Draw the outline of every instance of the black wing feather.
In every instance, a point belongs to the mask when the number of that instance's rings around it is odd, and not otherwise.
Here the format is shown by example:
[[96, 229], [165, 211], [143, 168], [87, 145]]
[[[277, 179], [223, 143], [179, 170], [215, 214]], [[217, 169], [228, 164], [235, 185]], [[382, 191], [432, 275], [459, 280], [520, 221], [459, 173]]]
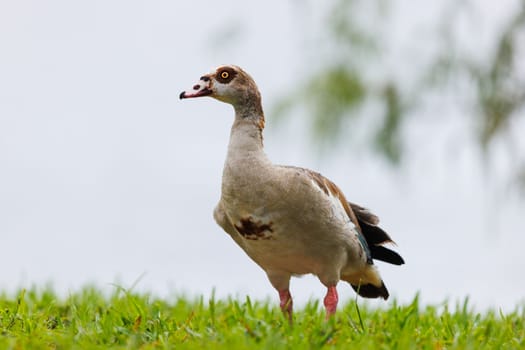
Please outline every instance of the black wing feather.
[[387, 233], [378, 226], [379, 220], [377, 216], [373, 214], [367, 209], [356, 204], [349, 202], [349, 204], [355, 215], [367, 244], [372, 258], [396, 265], [400, 265], [404, 264], [403, 258], [397, 253], [381, 245], [387, 243], [395, 243]]

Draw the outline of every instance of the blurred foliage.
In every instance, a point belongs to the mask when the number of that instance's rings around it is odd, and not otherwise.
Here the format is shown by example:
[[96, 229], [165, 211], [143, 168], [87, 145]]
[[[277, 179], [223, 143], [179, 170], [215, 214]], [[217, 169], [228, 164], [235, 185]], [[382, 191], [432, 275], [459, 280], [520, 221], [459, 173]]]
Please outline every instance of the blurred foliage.
[[[345, 137], [355, 128], [342, 128], [343, 123], [356, 123], [363, 113], [360, 107], [372, 103], [380, 106], [382, 112], [369, 137], [373, 150], [394, 164], [399, 164], [404, 153], [403, 130], [410, 116], [424, 105], [423, 96], [439, 89], [445, 95], [459, 95], [454, 89], [466, 81], [474, 95], [472, 100], [460, 102], [472, 113], [465, 113], [465, 117], [473, 117], [478, 143], [482, 152], [487, 153], [498, 134], [505, 137], [512, 119], [525, 117], [525, 80], [523, 76], [525, 61], [525, 0], [521, 0], [521, 7], [510, 16], [500, 29], [501, 33], [492, 33], [494, 53], [484, 58], [477, 57], [461, 44], [457, 28], [462, 16], [456, 15], [462, 11], [473, 11], [468, 15], [476, 17], [475, 4], [461, 6], [463, 2], [452, 2], [448, 10], [453, 15], [445, 15], [440, 26], [444, 32], [433, 33], [441, 48], [436, 58], [423, 71], [404, 78], [413, 80], [413, 85], [392, 78], [372, 79], [366, 74], [376, 65], [381, 64], [381, 57], [384, 53], [385, 33], [381, 31], [382, 23], [388, 22], [389, 6], [382, 0], [369, 1], [359, 0], [335, 0], [326, 18], [320, 38], [314, 42], [316, 54], [322, 55], [322, 49], [327, 48], [329, 60], [322, 60], [322, 65], [308, 77], [303, 89], [282, 100], [276, 108], [278, 114], [285, 115], [291, 108], [299, 105], [307, 108], [315, 136], [318, 140], [331, 142], [341, 136], [344, 129]], [[518, 164], [515, 172], [525, 178], [525, 168], [523, 164]], [[406, 85], [416, 86], [416, 91], [406, 91]]]
[[434, 73], [441, 75], [440, 79], [433, 80], [435, 85], [440, 84], [447, 80], [451, 80], [466, 76], [471, 80], [474, 86], [475, 96], [474, 103], [475, 116], [478, 120], [476, 133], [478, 137], [479, 144], [484, 152], [488, 151], [493, 140], [499, 135], [504, 136], [510, 123], [513, 118], [523, 118], [525, 114], [524, 108], [525, 102], [525, 0], [522, 0], [520, 8], [504, 23], [500, 32], [494, 34], [494, 51], [487, 60], [482, 62], [467, 51], [461, 50], [461, 45], [452, 31], [455, 27], [456, 16], [448, 16], [443, 24], [444, 32], [444, 54], [437, 59], [433, 67]]
[[[524, 36], [521, 36], [521, 42], [519, 42], [519, 34], [525, 27], [525, 0], [520, 11], [514, 16], [497, 39], [497, 48], [494, 57], [486, 69], [482, 67], [472, 67], [472, 74], [478, 86], [478, 98], [481, 106], [482, 122], [480, 133], [480, 142], [483, 147], [487, 147], [496, 134], [504, 131], [511, 118], [516, 117], [519, 111], [525, 105], [525, 77], [519, 77], [517, 62], [517, 47], [521, 45], [521, 49], [525, 48]], [[525, 64], [525, 57], [522, 57], [521, 64]]]
[[[294, 95], [283, 99], [280, 102], [276, 107], [276, 114], [280, 115], [284, 114], [298, 102], [304, 103], [308, 110], [312, 112], [312, 119], [313, 129], [319, 138], [324, 139], [331, 139], [333, 135], [337, 134], [342, 125], [343, 120], [347, 117], [356, 116], [349, 111], [361, 104], [367, 93], [365, 85], [358, 73], [349, 67], [341, 65], [336, 65], [328, 68], [320, 74], [311, 77], [307, 84]], [[331, 111], [327, 115], [326, 111]]]
[[400, 125], [403, 114], [403, 109], [398, 90], [393, 84], [389, 84], [385, 87], [383, 96], [382, 96], [385, 106], [384, 122], [378, 129], [374, 141], [376, 148], [386, 156], [390, 160], [397, 163], [401, 160], [401, 146]]

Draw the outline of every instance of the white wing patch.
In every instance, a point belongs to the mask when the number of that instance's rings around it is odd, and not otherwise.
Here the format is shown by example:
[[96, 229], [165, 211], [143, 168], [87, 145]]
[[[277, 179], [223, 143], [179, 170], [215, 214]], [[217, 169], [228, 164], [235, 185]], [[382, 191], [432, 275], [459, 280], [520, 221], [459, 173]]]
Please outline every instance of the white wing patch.
[[320, 187], [316, 181], [312, 179], [311, 182], [314, 188], [318, 189], [322, 196], [328, 199], [330, 203], [331, 214], [333, 219], [343, 223], [351, 229], [357, 234], [357, 230], [355, 230], [355, 226], [348, 215], [340, 200], [338, 196], [333, 194], [331, 191], [328, 191], [328, 194]]

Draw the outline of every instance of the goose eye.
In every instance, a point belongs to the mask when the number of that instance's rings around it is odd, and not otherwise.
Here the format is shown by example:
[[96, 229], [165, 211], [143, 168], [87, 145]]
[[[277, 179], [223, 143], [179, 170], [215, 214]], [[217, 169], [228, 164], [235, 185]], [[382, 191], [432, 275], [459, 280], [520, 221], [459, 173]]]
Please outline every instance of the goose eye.
[[223, 71], [221, 74], [221, 78], [224, 79], [225, 79], [229, 78], [229, 73], [227, 71]]

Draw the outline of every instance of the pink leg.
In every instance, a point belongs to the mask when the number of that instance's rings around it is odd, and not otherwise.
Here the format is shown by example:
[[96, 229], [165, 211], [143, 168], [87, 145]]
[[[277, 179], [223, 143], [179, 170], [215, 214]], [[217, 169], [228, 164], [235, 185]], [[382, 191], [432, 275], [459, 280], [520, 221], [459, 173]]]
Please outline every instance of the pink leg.
[[324, 303], [326, 310], [326, 318], [328, 319], [333, 315], [335, 314], [338, 302], [338, 294], [336, 288], [336, 286], [332, 286], [328, 287], [327, 293], [324, 299]]
[[280, 306], [282, 311], [288, 318], [291, 323], [292, 320], [293, 304], [291, 295], [288, 288], [287, 290], [283, 290], [279, 291], [280, 302]]

